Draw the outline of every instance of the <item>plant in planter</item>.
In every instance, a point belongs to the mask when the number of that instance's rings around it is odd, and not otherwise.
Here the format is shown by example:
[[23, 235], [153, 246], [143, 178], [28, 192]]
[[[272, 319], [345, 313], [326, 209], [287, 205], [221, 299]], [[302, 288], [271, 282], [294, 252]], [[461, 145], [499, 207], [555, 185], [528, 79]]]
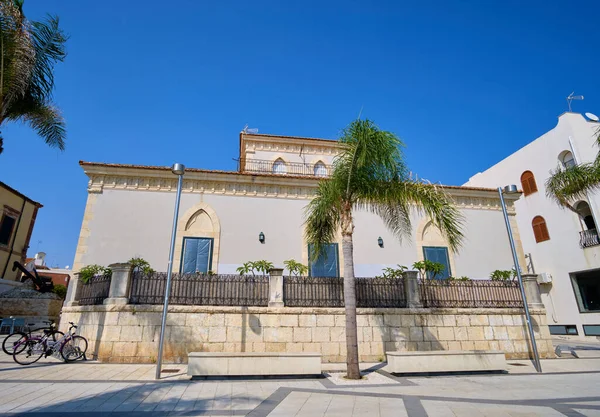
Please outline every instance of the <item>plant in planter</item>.
[[440, 275], [445, 269], [445, 265], [437, 262], [433, 262], [428, 260], [424, 260], [413, 263], [413, 268], [419, 271], [422, 279], [436, 279], [436, 276]]
[[397, 268], [395, 268], [387, 267], [383, 269], [383, 274], [380, 276], [376, 276], [376, 278], [389, 278], [398, 279], [403, 277], [403, 273], [409, 268], [401, 264], [400, 266], [398, 263]]
[[104, 267], [96, 264], [92, 264], [84, 267], [79, 271], [79, 277], [80, 281], [84, 283], [88, 283], [91, 278], [97, 276], [112, 277], [112, 269]]
[[513, 281], [517, 276], [516, 270], [514, 268], [511, 270], [497, 270], [493, 271], [490, 275], [490, 279], [493, 281]]
[[154, 271], [154, 270], [146, 260], [140, 257], [134, 257], [127, 262], [131, 265], [134, 272], [138, 271], [141, 272], [146, 275], [151, 274], [156, 271]]
[[265, 260], [261, 260], [257, 261], [250, 261], [246, 262], [235, 270], [241, 274], [239, 275], [250, 275], [248, 274], [256, 275], [255, 272], [259, 272], [263, 275], [268, 274], [269, 270], [273, 268], [273, 263], [269, 262]]
[[288, 270], [290, 274], [290, 275], [294, 275], [298, 276], [306, 274], [308, 271], [308, 267], [298, 262], [293, 259], [289, 259], [291, 260], [284, 261], [284, 265]]
[[266, 275], [268, 274], [270, 269], [274, 267], [273, 263], [265, 260], [254, 261], [254, 267], [257, 271], [262, 273], [262, 275]]

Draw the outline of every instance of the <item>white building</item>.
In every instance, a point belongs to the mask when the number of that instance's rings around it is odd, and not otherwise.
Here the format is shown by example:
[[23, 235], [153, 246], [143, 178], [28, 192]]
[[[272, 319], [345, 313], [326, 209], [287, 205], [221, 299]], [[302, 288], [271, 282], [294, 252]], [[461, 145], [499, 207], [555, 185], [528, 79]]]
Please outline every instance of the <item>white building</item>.
[[[285, 260], [294, 259], [308, 266], [309, 248], [303, 233], [304, 209], [315, 193], [320, 179], [330, 174], [332, 161], [339, 149], [337, 141], [294, 137], [241, 133], [240, 138], [239, 170], [231, 172], [187, 169], [185, 173], [176, 241], [174, 268], [176, 272], [212, 271], [220, 274], [236, 274], [236, 268], [245, 262], [264, 259], [282, 268]], [[167, 167], [156, 167], [80, 162], [89, 179], [87, 202], [73, 268], [74, 272], [89, 264], [107, 265], [139, 256], [145, 258], [155, 270], [166, 271], [177, 179]], [[367, 212], [355, 212], [354, 255], [356, 275], [370, 277], [381, 274], [383, 268], [401, 265], [411, 266], [413, 262], [426, 258], [445, 263], [445, 275], [487, 278], [492, 270], [511, 268], [513, 264], [498, 196], [495, 190], [469, 187], [445, 187], [454, 198], [465, 218], [465, 242], [460, 252], [453, 253], [437, 229], [428, 218], [415, 213], [412, 220], [413, 226], [412, 236], [401, 243], [388, 231], [379, 217]], [[342, 250], [337, 245], [342, 241], [340, 237], [329, 245], [327, 257], [310, 266], [309, 273], [315, 276], [340, 276], [343, 272]], [[522, 266], [525, 265], [514, 215], [513, 203], [520, 195], [507, 197]]]
[[530, 272], [540, 274], [540, 281], [551, 281], [541, 286], [543, 300], [546, 307], [551, 332], [558, 335], [600, 336], [600, 242], [596, 225], [600, 217], [600, 193], [591, 194], [574, 205], [578, 214], [560, 207], [546, 196], [545, 182], [550, 176], [550, 172], [560, 164], [566, 166], [593, 161], [600, 150], [596, 144], [600, 124], [579, 114], [567, 112], [559, 117], [556, 127], [485, 171], [472, 177], [465, 185], [475, 187], [495, 187], [511, 184], [519, 184], [524, 192], [523, 197], [515, 202], [518, 224], [524, 250], [528, 259], [527, 266]]

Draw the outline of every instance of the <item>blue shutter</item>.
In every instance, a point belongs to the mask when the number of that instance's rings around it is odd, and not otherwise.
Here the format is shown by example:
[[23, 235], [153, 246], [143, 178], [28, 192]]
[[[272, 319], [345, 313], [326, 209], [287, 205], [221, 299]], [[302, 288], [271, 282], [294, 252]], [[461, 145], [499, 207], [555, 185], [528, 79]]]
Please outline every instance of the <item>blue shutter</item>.
[[[323, 251], [319, 256], [316, 261], [310, 263], [310, 275], [317, 277], [339, 277], [339, 268], [338, 245], [334, 243], [332, 244], [327, 244], [323, 245]], [[308, 251], [309, 249], [309, 260], [312, 256], [313, 250], [313, 246], [309, 244]]]
[[212, 252], [212, 239], [208, 238], [184, 238], [184, 242], [183, 257], [181, 269], [182, 273], [197, 273], [195, 272], [207, 273], [210, 267]]
[[[423, 250], [425, 259], [433, 262], [437, 262], [442, 264], [445, 266], [444, 271], [436, 276], [436, 279], [443, 279], [448, 278], [451, 274], [450, 266], [449, 261], [448, 251], [446, 247], [424, 247]], [[428, 278], [431, 279], [430, 273], [428, 273]]]
[[212, 239], [198, 239], [198, 246], [196, 258], [196, 272], [207, 273], [209, 269], [209, 263], [211, 252], [211, 247]]
[[184, 249], [183, 264], [182, 273], [194, 273], [196, 270], [196, 266], [198, 247], [198, 240], [194, 239], [184, 238]]

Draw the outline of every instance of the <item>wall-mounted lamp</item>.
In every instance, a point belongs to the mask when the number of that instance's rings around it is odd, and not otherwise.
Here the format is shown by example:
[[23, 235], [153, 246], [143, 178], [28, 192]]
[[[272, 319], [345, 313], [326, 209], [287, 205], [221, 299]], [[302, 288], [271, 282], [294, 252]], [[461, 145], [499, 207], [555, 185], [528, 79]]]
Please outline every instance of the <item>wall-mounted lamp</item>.
[[377, 241], [379, 246], [379, 247], [383, 248], [384, 244], [383, 240], [380, 236]]
[[265, 236], [263, 232], [261, 231], [259, 235], [259, 242], [262, 244], [264, 244], [265, 240]]

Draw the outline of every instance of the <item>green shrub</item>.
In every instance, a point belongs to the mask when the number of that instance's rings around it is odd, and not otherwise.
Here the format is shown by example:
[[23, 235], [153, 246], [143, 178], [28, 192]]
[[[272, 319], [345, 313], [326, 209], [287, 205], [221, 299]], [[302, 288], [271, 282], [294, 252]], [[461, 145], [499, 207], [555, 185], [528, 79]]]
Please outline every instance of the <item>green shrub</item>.
[[55, 284], [52, 291], [54, 293], [63, 299], [67, 298], [66, 297], [67, 292], [67, 288], [65, 285], [59, 284]]
[[284, 264], [288, 270], [290, 274], [290, 275], [294, 275], [298, 276], [306, 274], [308, 271], [308, 267], [299, 262], [298, 262], [293, 259], [289, 259], [291, 260], [284, 261]]
[[511, 270], [497, 270], [493, 271], [490, 275], [491, 280], [494, 281], [510, 281], [515, 279], [517, 275], [515, 270], [514, 268]]
[[250, 261], [246, 262], [241, 266], [237, 268], [237, 272], [241, 275], [246, 275], [250, 273], [255, 276], [255, 272], [260, 272], [264, 275], [268, 274], [269, 270], [273, 268], [273, 263], [269, 262], [265, 260], [261, 260], [257, 261]]
[[423, 279], [428, 278], [427, 273], [431, 273], [430, 278], [435, 279], [437, 275], [441, 274], [445, 269], [445, 265], [437, 262], [433, 262], [428, 260], [424, 260], [422, 261], [418, 261], [413, 264], [413, 268], [419, 270]]
[[408, 269], [406, 266], [401, 265], [397, 265], [397, 268], [393, 268], [389, 267], [384, 268], [382, 276], [376, 276], [376, 278], [393, 278], [397, 279], [403, 277], [403, 273]]
[[135, 257], [131, 259], [127, 262], [132, 266], [133, 271], [140, 271], [145, 274], [151, 274], [156, 271], [154, 271], [154, 270], [146, 260], [140, 257]]
[[95, 264], [89, 265], [82, 268], [79, 272], [79, 278], [84, 284], [88, 282], [92, 277], [96, 276], [100, 276], [111, 277], [112, 273], [112, 270], [108, 268]]

